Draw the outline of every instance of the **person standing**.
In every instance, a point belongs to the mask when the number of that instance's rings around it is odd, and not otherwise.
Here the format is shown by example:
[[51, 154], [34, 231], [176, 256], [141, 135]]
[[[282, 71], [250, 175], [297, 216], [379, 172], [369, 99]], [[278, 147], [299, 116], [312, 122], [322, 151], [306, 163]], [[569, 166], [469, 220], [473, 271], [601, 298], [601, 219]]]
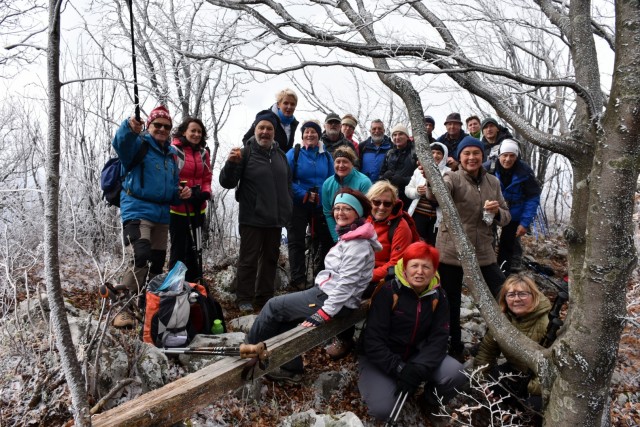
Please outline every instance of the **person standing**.
[[370, 137], [360, 144], [360, 151], [359, 155], [360, 171], [364, 174], [374, 183], [380, 179], [380, 171], [387, 153], [393, 146], [390, 138], [385, 133], [384, 123], [380, 119], [376, 119], [371, 122], [370, 131]]
[[[293, 90], [286, 88], [276, 94], [276, 102], [269, 108], [278, 118], [278, 124], [275, 128], [274, 140], [278, 143], [280, 149], [285, 153], [292, 148], [294, 143], [296, 130], [299, 123], [295, 117], [294, 114], [298, 101], [298, 96]], [[247, 144], [248, 140], [255, 135], [255, 129], [253, 124], [250, 129], [247, 131], [242, 140], [244, 144]]]
[[406, 211], [410, 205], [412, 201], [405, 195], [405, 187], [410, 181], [417, 164], [417, 160], [414, 148], [414, 144], [411, 140], [406, 126], [398, 123], [392, 130], [392, 139], [394, 146], [391, 150], [387, 152], [380, 174], [382, 178], [392, 183], [398, 190], [398, 194], [403, 203], [403, 207]]
[[484, 152], [486, 160], [493, 161], [497, 159], [499, 151], [500, 143], [505, 139], [512, 139], [513, 137], [509, 130], [505, 127], [501, 125], [492, 117], [487, 117], [482, 121], [481, 128], [482, 134], [483, 136], [482, 141], [484, 145]]
[[[502, 228], [499, 241], [498, 264], [507, 274], [516, 272], [520, 270], [522, 249], [519, 238], [526, 234], [535, 217], [540, 201], [541, 189], [530, 166], [519, 158], [519, 150], [517, 142], [511, 139], [505, 139], [500, 144], [498, 161], [495, 166], [494, 174], [499, 179], [503, 196], [508, 204], [511, 217], [511, 222]], [[485, 164], [485, 169], [489, 169], [490, 161]]]
[[454, 157], [457, 152], [458, 145], [468, 134], [462, 130], [462, 123], [460, 114], [456, 112], [449, 114], [444, 122], [447, 132], [441, 135], [436, 141], [444, 143], [447, 147], [449, 152], [449, 157], [447, 160], [447, 164], [452, 170], [456, 170], [458, 167], [458, 163]]
[[[149, 280], [162, 273], [165, 260], [170, 216], [169, 206], [191, 198], [191, 188], [179, 186], [178, 178], [179, 172], [175, 157], [176, 152], [169, 142], [172, 121], [169, 111], [162, 105], [152, 110], [146, 121], [147, 131], [143, 132], [143, 124], [134, 117], [124, 120], [115, 135], [112, 144], [122, 163], [123, 179], [120, 197], [120, 208], [125, 246], [131, 246], [133, 250], [133, 264], [125, 273], [122, 284], [131, 292], [139, 293]], [[114, 327], [130, 327], [136, 324], [129, 311], [121, 311], [113, 320]], [[144, 144], [148, 150], [141, 162], [125, 175], [124, 171]]]
[[211, 191], [212, 173], [209, 152], [206, 147], [207, 134], [203, 122], [197, 118], [187, 117], [174, 132], [173, 145], [177, 151], [177, 156], [180, 183], [190, 187], [192, 194], [190, 199], [179, 204], [170, 206], [170, 237], [171, 243], [169, 269], [173, 267], [177, 261], [182, 261], [187, 268], [185, 280], [189, 282], [195, 282], [202, 278], [202, 258], [193, 249], [198, 243], [198, 237], [203, 224], [208, 201], [211, 197]]
[[291, 172], [285, 155], [274, 140], [275, 130], [279, 123], [278, 116], [270, 110], [263, 110], [257, 114], [253, 126], [255, 133], [244, 148], [233, 148], [219, 176], [220, 185], [224, 188], [231, 189], [236, 188], [236, 199], [239, 203], [239, 216], [240, 246], [237, 277], [236, 302], [241, 311], [248, 312], [253, 310], [252, 303], [261, 308], [274, 294], [274, 286], [282, 228], [288, 224], [291, 218], [292, 206]]
[[[467, 135], [458, 146], [459, 170], [444, 173], [443, 179], [457, 209], [465, 233], [475, 249], [478, 263], [485, 281], [494, 296], [497, 296], [505, 277], [496, 262], [496, 256], [493, 246], [493, 225], [505, 226], [510, 222], [511, 218], [507, 205], [502, 195], [498, 179], [486, 172], [482, 165], [484, 147], [481, 141]], [[444, 221], [439, 228], [436, 245], [441, 254], [439, 271], [441, 275], [442, 285], [447, 294], [450, 304], [450, 343], [449, 354], [461, 361], [464, 361], [464, 348], [461, 338], [460, 313], [462, 287], [464, 274], [454, 242], [454, 237]], [[427, 198], [435, 200], [433, 193], [428, 186]]]
[[322, 144], [324, 145], [324, 149], [333, 156], [335, 150], [341, 147], [348, 147], [356, 153], [356, 148], [352, 142], [346, 139], [344, 135], [341, 131], [341, 119], [339, 115], [335, 113], [330, 113], [325, 117], [324, 130], [320, 139]]
[[293, 212], [291, 221], [287, 228], [288, 248], [292, 288], [299, 290], [306, 289], [307, 277], [306, 273], [308, 268], [305, 264], [305, 243], [307, 226], [310, 226], [312, 243], [316, 249], [317, 259], [312, 260], [313, 264], [314, 276], [321, 268], [322, 261], [319, 254], [326, 254], [329, 250], [333, 243], [322, 208], [321, 189], [325, 180], [332, 175], [334, 171], [332, 158], [319, 144], [321, 129], [317, 121], [313, 120], [304, 122], [301, 127], [302, 139], [302, 146], [292, 148], [286, 155], [292, 174], [293, 202]]
[[468, 134], [479, 140], [482, 136], [481, 127], [481, 122], [479, 117], [475, 115], [471, 115], [466, 119], [466, 123]]
[[351, 114], [347, 114], [342, 118], [341, 125], [341, 130], [344, 135], [345, 139], [351, 142], [355, 149], [356, 155], [359, 155], [359, 146], [358, 141], [355, 140], [354, 135], [355, 129], [358, 123], [357, 119]]

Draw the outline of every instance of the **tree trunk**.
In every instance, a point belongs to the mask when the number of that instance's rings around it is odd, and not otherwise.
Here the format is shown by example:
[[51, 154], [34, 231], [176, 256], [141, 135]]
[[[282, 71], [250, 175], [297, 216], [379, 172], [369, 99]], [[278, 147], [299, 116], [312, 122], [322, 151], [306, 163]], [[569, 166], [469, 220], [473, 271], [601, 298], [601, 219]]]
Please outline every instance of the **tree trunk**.
[[61, 85], [59, 80], [60, 38], [60, 1], [50, 0], [49, 5], [48, 47], [47, 52], [48, 82], [48, 138], [46, 162], [45, 223], [45, 270], [47, 294], [51, 312], [50, 317], [56, 339], [56, 343], [72, 398], [74, 417], [77, 426], [91, 426], [90, 416], [84, 381], [72, 341], [63, 298], [59, 272], [58, 241], [59, 177], [60, 151], [60, 137]]

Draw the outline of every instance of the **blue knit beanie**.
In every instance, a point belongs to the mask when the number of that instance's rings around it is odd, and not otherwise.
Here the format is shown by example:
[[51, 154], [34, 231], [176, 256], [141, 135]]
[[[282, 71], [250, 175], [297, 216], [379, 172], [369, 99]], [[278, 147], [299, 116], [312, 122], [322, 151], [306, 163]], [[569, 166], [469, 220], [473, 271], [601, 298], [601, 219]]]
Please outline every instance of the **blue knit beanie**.
[[310, 128], [314, 129], [317, 133], [319, 137], [322, 135], [322, 130], [318, 122], [314, 120], [310, 120], [305, 122], [304, 122], [300, 130], [301, 130], [301, 134], [304, 134], [305, 129]]
[[467, 135], [462, 139], [458, 145], [456, 155], [456, 156], [459, 161], [460, 155], [464, 148], [471, 147], [476, 147], [480, 149], [483, 154], [483, 160], [484, 158], [484, 144], [479, 140], [469, 135]]

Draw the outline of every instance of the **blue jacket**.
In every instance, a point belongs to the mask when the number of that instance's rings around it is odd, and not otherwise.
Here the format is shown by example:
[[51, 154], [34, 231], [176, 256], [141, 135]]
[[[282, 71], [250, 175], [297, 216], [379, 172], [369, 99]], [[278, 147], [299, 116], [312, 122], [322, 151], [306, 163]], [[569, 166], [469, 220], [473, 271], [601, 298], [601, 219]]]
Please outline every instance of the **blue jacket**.
[[301, 146], [298, 158], [297, 166], [294, 161], [295, 151], [295, 146], [286, 153], [286, 155], [292, 175], [293, 200], [295, 205], [302, 206], [304, 197], [311, 188], [316, 187], [316, 191], [320, 197], [319, 203], [321, 203], [321, 189], [326, 179], [331, 176], [334, 172], [333, 160], [328, 152], [324, 151], [320, 154], [318, 146], [312, 147], [307, 147]]
[[133, 159], [140, 147], [144, 138], [150, 145], [146, 155], [141, 163], [131, 170], [124, 180], [120, 199], [121, 203], [121, 217], [123, 222], [135, 219], [144, 219], [155, 223], [168, 224], [170, 217], [170, 205], [180, 203], [178, 182], [179, 178], [179, 172], [175, 157], [176, 152], [168, 139], [161, 148], [151, 135], [145, 132], [139, 135], [133, 132], [128, 123], [128, 119], [125, 119], [115, 134], [112, 144], [122, 163], [121, 174], [125, 174], [125, 168]]
[[364, 174], [374, 183], [380, 179], [379, 175], [385, 159], [386, 154], [392, 147], [392, 140], [386, 135], [384, 135], [382, 143], [378, 147], [373, 143], [370, 137], [359, 145], [360, 171]]
[[348, 187], [366, 194], [372, 184], [369, 178], [354, 168], [351, 173], [342, 180], [335, 174], [326, 179], [322, 187], [322, 192], [321, 197], [324, 214], [326, 218], [328, 227], [334, 242], [337, 242], [339, 237], [335, 229], [336, 223], [332, 212], [334, 198], [338, 191], [343, 187]]
[[[504, 183], [507, 172], [501, 165], [497, 159], [496, 161], [494, 175], [499, 179], [503, 196], [508, 205], [511, 216], [511, 221], [516, 221], [525, 228], [528, 228], [536, 215], [540, 200], [541, 189], [530, 166], [518, 158], [511, 169], [513, 174], [511, 181], [506, 187]], [[485, 170], [490, 170], [491, 166], [491, 161], [484, 163]]]

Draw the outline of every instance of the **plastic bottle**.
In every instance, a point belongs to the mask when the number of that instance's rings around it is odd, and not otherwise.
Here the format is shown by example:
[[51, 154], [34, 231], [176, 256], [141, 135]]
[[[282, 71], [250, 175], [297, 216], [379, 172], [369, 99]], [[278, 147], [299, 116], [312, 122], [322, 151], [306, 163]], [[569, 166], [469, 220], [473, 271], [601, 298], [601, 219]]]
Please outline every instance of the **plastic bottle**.
[[211, 333], [214, 334], [222, 334], [224, 331], [223, 324], [222, 326], [222, 321], [219, 319], [215, 319], [211, 328]]

